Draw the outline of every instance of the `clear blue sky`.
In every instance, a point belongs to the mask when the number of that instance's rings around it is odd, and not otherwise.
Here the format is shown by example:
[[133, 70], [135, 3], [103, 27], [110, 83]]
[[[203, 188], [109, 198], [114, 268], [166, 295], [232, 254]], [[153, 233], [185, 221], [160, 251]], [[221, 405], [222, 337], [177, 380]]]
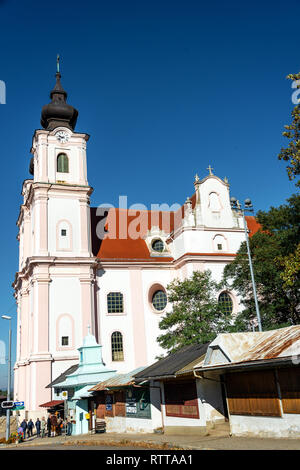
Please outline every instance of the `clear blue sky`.
[[[279, 205], [295, 191], [295, 185], [287, 179], [284, 163], [277, 160], [277, 155], [285, 141], [282, 135], [283, 126], [290, 121], [292, 88], [285, 76], [300, 70], [299, 36], [300, 4], [298, 0], [282, 1], [240, 1], [152, 0], [68, 1], [55, 2], [0, 0], [0, 79], [7, 83], [7, 105], [0, 105], [2, 229], [0, 233], [2, 252], [0, 295], [0, 311], [16, 316], [11, 286], [17, 267], [18, 251], [16, 222], [21, 201], [20, 191], [23, 180], [30, 177], [28, 171], [31, 141], [34, 130], [40, 127], [40, 108], [49, 101], [49, 93], [54, 84], [56, 53], [61, 55], [62, 82], [69, 95], [67, 100], [80, 111], [76, 130], [89, 133], [88, 156], [89, 183], [94, 187], [92, 205], [108, 202], [117, 205], [119, 195], [128, 195], [128, 203], [182, 203], [193, 191], [193, 175], [206, 176], [209, 163], [220, 178], [227, 176], [231, 185], [231, 193], [240, 199], [251, 198], [256, 210]], [[0, 340], [6, 340], [8, 322], [0, 320]], [[0, 365], [0, 388], [7, 382], [6, 368]], [[12, 352], [15, 357], [15, 339]]]

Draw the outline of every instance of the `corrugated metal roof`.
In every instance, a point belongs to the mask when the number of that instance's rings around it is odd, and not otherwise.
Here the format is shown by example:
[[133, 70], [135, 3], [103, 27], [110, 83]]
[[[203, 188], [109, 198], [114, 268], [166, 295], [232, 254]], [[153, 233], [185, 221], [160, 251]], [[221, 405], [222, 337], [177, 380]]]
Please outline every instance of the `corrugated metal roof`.
[[296, 349], [296, 342], [299, 342], [297, 346], [300, 346], [300, 326], [290, 326], [292, 327], [282, 328], [277, 330], [273, 330], [268, 332], [257, 341], [250, 350], [243, 355], [240, 359], [242, 361], [247, 361], [261, 359], [270, 359], [279, 357], [288, 356], [292, 353], [291, 349]]
[[[227, 355], [230, 360], [229, 364], [246, 363], [252, 361], [273, 360], [282, 357], [287, 357], [300, 354], [300, 325], [296, 325], [279, 329], [261, 332], [254, 332], [221, 334], [209, 345], [215, 347], [219, 346], [222, 351]], [[222, 361], [213, 361], [206, 364], [204, 368], [216, 366], [220, 364], [226, 364]], [[201, 369], [203, 365], [200, 361], [193, 367]]]
[[109, 388], [122, 387], [126, 386], [131, 385], [135, 382], [133, 376], [144, 369], [145, 369], [145, 366], [134, 369], [133, 371], [129, 372], [126, 374], [117, 374], [110, 378], [105, 381], [99, 383], [93, 387], [88, 390], [90, 391], [99, 391], [104, 390]]
[[135, 375], [135, 379], [150, 378], [154, 378], [171, 376], [175, 376], [176, 373], [181, 370], [186, 366], [197, 359], [199, 361], [202, 356], [206, 353], [209, 343], [204, 344], [195, 344], [189, 345], [184, 347], [178, 351], [158, 361], [149, 367], [145, 369], [141, 372]]

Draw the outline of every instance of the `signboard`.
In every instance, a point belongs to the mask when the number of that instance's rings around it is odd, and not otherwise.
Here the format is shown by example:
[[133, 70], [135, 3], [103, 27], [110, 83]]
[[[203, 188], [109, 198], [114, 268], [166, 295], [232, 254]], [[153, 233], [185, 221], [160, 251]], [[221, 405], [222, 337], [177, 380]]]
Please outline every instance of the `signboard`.
[[16, 410], [21, 410], [25, 409], [25, 407], [24, 402], [14, 402], [14, 406], [13, 409]]
[[113, 395], [106, 395], [105, 400], [106, 409], [107, 411], [111, 411], [112, 409], [113, 399]]
[[130, 388], [127, 392], [126, 401], [126, 416], [129, 417], [143, 418], [150, 419], [151, 417], [151, 407], [150, 402], [149, 389], [136, 389], [132, 390]]
[[12, 401], [4, 401], [1, 403], [1, 407], [5, 409], [12, 409], [14, 406], [14, 402]]
[[136, 414], [137, 412], [137, 408], [136, 403], [131, 403], [133, 404], [126, 403], [126, 413], [129, 414]]
[[68, 392], [66, 391], [62, 391], [62, 393], [61, 394], [63, 399], [67, 399], [68, 397]]

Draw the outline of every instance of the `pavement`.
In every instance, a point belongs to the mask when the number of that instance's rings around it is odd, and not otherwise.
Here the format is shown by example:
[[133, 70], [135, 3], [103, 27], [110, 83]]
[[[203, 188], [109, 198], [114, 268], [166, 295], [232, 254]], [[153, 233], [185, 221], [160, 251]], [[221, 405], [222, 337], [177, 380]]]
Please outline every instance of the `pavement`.
[[63, 436], [39, 438], [35, 436], [27, 439], [21, 444], [0, 445], [0, 449], [16, 449], [29, 448], [38, 450], [39, 446], [44, 449], [47, 445], [50, 451], [55, 445], [55, 449], [60, 448], [65, 450], [76, 447], [89, 449], [94, 446], [123, 449], [133, 448], [140, 449], [152, 449], [197, 450], [300, 450], [300, 440], [287, 438], [261, 438], [239, 437], [231, 437], [227, 435], [208, 435], [204, 436], [194, 435], [173, 435], [157, 434], [153, 433], [149, 434], [113, 433], [99, 433], [95, 434], [87, 434], [76, 436]]

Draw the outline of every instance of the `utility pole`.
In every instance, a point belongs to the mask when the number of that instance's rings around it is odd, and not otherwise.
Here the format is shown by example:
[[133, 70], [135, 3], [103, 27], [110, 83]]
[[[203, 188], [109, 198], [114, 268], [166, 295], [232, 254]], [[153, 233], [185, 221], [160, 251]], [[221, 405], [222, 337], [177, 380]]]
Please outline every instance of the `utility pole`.
[[[2, 319], [9, 320], [9, 341], [8, 362], [8, 374], [7, 397], [7, 401], [10, 401], [11, 380], [11, 317], [6, 315], [2, 315]], [[6, 440], [8, 440], [10, 436], [10, 409], [6, 409]]]
[[253, 207], [252, 203], [250, 199], [246, 199], [244, 203], [244, 209], [239, 202], [235, 197], [231, 197], [230, 201], [232, 209], [242, 214], [244, 227], [245, 236], [249, 263], [251, 277], [255, 304], [257, 320], [258, 322], [258, 328], [261, 333], [262, 327], [260, 314], [258, 301], [257, 296], [255, 280], [251, 256], [249, 241], [248, 233], [248, 229], [245, 217], [245, 211], [253, 212]]

